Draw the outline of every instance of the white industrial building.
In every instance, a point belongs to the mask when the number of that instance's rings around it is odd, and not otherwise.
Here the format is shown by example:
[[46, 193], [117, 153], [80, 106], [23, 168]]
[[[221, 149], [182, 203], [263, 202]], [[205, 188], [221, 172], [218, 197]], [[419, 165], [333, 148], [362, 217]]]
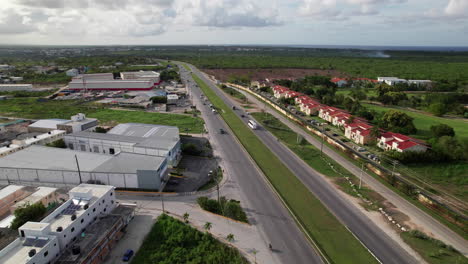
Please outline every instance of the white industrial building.
[[39, 120], [33, 123], [28, 126], [28, 132], [32, 133], [35, 132], [46, 132], [58, 129], [66, 131], [68, 133], [78, 132], [81, 131], [90, 130], [94, 128], [98, 125], [98, 120], [94, 118], [87, 118], [85, 114], [79, 113], [71, 117], [71, 120], [57, 119], [45, 119]]
[[11, 144], [0, 148], [0, 158], [11, 154], [21, 150], [29, 146], [34, 145], [44, 145], [53, 142], [57, 140], [62, 139], [66, 132], [62, 130], [53, 130], [46, 133], [20, 140], [16, 139], [12, 140]]
[[32, 84], [0, 84], [0, 92], [11, 91], [31, 91], [32, 89]]
[[122, 152], [133, 153], [166, 158], [169, 166], [176, 166], [181, 158], [181, 145], [178, 127], [146, 124], [130, 123], [118, 125], [106, 133], [80, 132], [66, 135], [64, 138], [67, 148], [88, 152], [107, 154], [111, 155]]
[[114, 79], [113, 73], [85, 74], [79, 75], [73, 78], [69, 85], [69, 89], [72, 90], [86, 91], [99, 90], [111, 91], [114, 90], [150, 90], [154, 88], [159, 84], [159, 73], [153, 72], [123, 72], [120, 79]]
[[19, 238], [0, 251], [0, 263], [5, 264], [45, 264], [52, 263], [80, 237], [86, 236], [86, 227], [100, 218], [109, 214], [117, 205], [115, 198], [115, 190], [114, 186], [82, 184], [72, 189], [69, 193], [70, 199], [63, 204], [40, 222], [28, 222], [19, 228]]
[[97, 182], [123, 188], [157, 189], [161, 188], [162, 179], [167, 176], [167, 159], [162, 157], [122, 152], [111, 155], [34, 145], [4, 157], [0, 158], [0, 184], [10, 184], [14, 183], [35, 186], [51, 186], [55, 187], [70, 186], [75, 186], [81, 183], [92, 182]]

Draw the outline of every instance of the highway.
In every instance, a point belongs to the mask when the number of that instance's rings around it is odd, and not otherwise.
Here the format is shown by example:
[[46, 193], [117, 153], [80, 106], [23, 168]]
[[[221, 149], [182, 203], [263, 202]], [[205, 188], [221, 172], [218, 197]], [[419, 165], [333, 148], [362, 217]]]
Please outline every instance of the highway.
[[[281, 143], [270, 133], [266, 130], [262, 129], [254, 130], [254, 132], [271, 151], [276, 154], [279, 158], [334, 215], [379, 259], [382, 263], [418, 263], [415, 259], [386, 234], [366, 216], [358, 210], [354, 204], [346, 200], [339, 194], [337, 189], [322, 178], [319, 174]], [[193, 72], [209, 85], [226, 104], [238, 106], [236, 112], [239, 116], [243, 115], [247, 116], [246, 112], [233, 100], [222, 92], [212, 81], [207, 78], [195, 68]], [[243, 121], [248, 122], [247, 117]]]
[[197, 107], [202, 113], [211, 140], [221, 147], [220, 155], [226, 170], [227, 170], [233, 179], [239, 186], [243, 194], [248, 202], [246, 207], [249, 216], [254, 218], [252, 222], [262, 230], [265, 236], [266, 243], [271, 243], [273, 247], [279, 263], [323, 263], [320, 257], [311, 246], [309, 242], [294, 221], [279, 199], [272, 190], [266, 183], [264, 177], [246, 152], [234, 136], [230, 136], [234, 133], [222, 134], [218, 132], [220, 128], [230, 132], [229, 128], [219, 115], [212, 113], [210, 109], [202, 104], [199, 98], [202, 93], [200, 89], [195, 85], [189, 73], [181, 66], [181, 76], [183, 80], [190, 80], [188, 83], [191, 95]]

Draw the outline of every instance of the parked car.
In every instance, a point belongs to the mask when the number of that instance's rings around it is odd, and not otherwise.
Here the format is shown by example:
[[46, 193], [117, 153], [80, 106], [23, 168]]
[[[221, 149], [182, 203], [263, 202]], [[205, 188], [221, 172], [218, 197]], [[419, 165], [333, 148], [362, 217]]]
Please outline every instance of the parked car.
[[336, 136], [335, 137], [339, 135], [335, 133], [333, 133], [332, 136]]
[[122, 261], [127, 262], [129, 261], [134, 254], [134, 251], [130, 249], [127, 249], [127, 250], [123, 256], [122, 259]]
[[356, 149], [360, 152], [362, 152], [366, 151], [366, 149], [362, 147], [360, 147]]
[[234, 106], [232, 106], [232, 110], [236, 110], [236, 107]]
[[220, 128], [219, 130], [220, 134], [225, 134], [226, 133], [224, 129]]

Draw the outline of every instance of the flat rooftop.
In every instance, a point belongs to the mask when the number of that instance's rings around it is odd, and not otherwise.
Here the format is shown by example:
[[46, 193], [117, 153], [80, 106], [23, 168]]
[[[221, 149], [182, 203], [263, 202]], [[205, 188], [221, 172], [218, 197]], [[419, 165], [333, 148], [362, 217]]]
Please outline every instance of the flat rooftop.
[[42, 236], [38, 238], [30, 238], [26, 237], [26, 238], [21, 237], [17, 239], [9, 246], [14, 245], [6, 254], [0, 257], [0, 263], [5, 264], [19, 264], [26, 263], [30, 260], [28, 254], [31, 249], [35, 249], [37, 253], [44, 247], [48, 245], [54, 237], [48, 236]]
[[29, 125], [29, 127], [37, 128], [35, 127], [42, 128], [57, 129], [57, 125], [60, 124], [62, 124], [70, 121], [71, 120], [59, 119], [41, 119], [43, 120], [39, 120]]
[[[106, 193], [112, 189], [113, 189], [113, 186], [103, 185], [98, 185], [80, 184], [80, 185], [70, 190], [70, 199], [68, 200], [58, 208], [51, 214], [42, 220], [41, 223], [45, 223], [50, 224], [50, 228], [51, 232], [56, 232], [57, 228], [61, 227], [65, 229], [73, 222], [71, 219], [71, 215], [74, 214], [78, 217], [85, 213], [84, 205], [88, 204], [90, 207]], [[80, 197], [73, 197], [72, 192], [85, 193], [91, 191], [91, 197], [84, 199]]]
[[34, 204], [40, 201], [45, 197], [57, 191], [57, 188], [47, 187], [38, 187], [37, 191], [31, 194], [31, 195], [20, 201], [15, 205], [17, 208], [27, 204]]
[[131, 153], [119, 153], [115, 155], [110, 155], [79, 151], [35, 145], [33, 145], [22, 150], [13, 153], [4, 157], [0, 158], [0, 167], [9, 168], [23, 168], [49, 170], [54, 170], [77, 171], [77, 166], [75, 156], [77, 157], [81, 171], [86, 172], [121, 173], [136, 173], [137, 170], [157, 170], [164, 161], [164, 158]]
[[14, 185], [10, 185], [0, 190], [0, 200], [1, 200], [15, 192], [24, 188], [25, 188], [24, 186]]
[[97, 221], [87, 227], [85, 232], [85, 236], [79, 236], [73, 245], [77, 245], [80, 247], [81, 253], [77, 255], [73, 255], [71, 251], [71, 247], [65, 251], [62, 255], [57, 261], [57, 263], [80, 263], [80, 261], [87, 257], [87, 253], [96, 247], [102, 239], [108, 235], [107, 231], [117, 224], [119, 220], [128, 216], [132, 213], [134, 209], [130, 207], [122, 206], [118, 206], [108, 215], [101, 218]]

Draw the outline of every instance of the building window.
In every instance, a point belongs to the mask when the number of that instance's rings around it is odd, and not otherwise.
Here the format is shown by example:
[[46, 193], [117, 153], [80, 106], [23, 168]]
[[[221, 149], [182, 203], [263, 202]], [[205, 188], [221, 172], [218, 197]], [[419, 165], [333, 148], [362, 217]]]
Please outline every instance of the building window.
[[45, 258], [48, 254], [48, 251], [44, 252], [44, 256]]
[[105, 213], [107, 209], [105, 207], [104, 211]]
[[111, 204], [114, 204], [114, 200], [111, 200]]
[[[81, 223], [85, 222], [84, 221], [84, 219], [81, 219]], [[88, 215], [89, 215], [89, 214], [88, 213]]]
[[73, 226], [71, 229], [71, 232], [74, 232], [75, 228]]
[[66, 234], [64, 234], [64, 238], [66, 238]]
[[93, 146], [94, 152], [99, 153], [99, 147], [97, 146]]
[[113, 192], [112, 193], [111, 191], [110, 196], [113, 196]]
[[105, 203], [105, 199], [103, 199], [103, 203]]
[[115, 152], [114, 148], [110, 148], [109, 151], [109, 152], [111, 155], [115, 154]]
[[80, 145], [81, 151], [86, 151], [86, 146], [84, 145]]
[[58, 244], [54, 243], [54, 247], [56, 247], [56, 245]]
[[96, 210], [96, 208], [93, 208], [93, 212], [97, 211]]
[[74, 149], [74, 145], [71, 143], [68, 144], [69, 149], [73, 149], [72, 150]]

